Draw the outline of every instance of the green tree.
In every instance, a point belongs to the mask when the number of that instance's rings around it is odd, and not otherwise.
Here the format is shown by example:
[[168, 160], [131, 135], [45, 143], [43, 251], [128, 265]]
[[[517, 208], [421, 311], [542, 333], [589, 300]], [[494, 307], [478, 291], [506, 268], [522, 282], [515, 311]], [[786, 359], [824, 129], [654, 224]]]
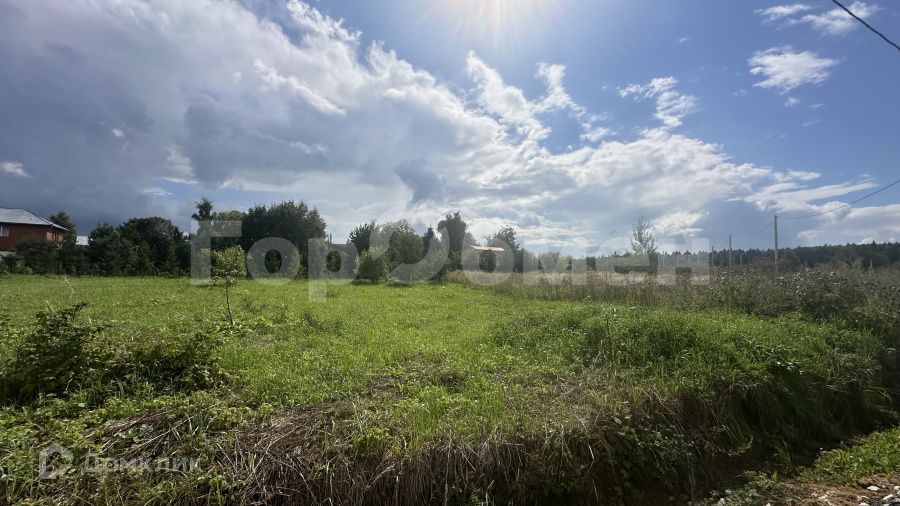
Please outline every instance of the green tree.
[[101, 224], [92, 230], [88, 238], [87, 257], [95, 273], [107, 275], [117, 275], [122, 274], [129, 254], [130, 244], [123, 240], [118, 229], [108, 224]]
[[311, 238], [324, 238], [326, 225], [316, 209], [311, 209], [303, 202], [286, 201], [269, 207], [262, 205], [256, 206], [249, 211], [243, 219], [241, 244], [245, 251], [249, 251], [255, 242], [268, 237], [277, 237], [287, 240], [296, 246], [300, 252], [302, 273], [307, 271], [306, 252]]
[[205, 195], [201, 200], [195, 203], [196, 212], [191, 215], [193, 220], [200, 222], [213, 220], [213, 203]]
[[392, 270], [401, 264], [414, 264], [423, 258], [423, 250], [422, 239], [405, 219], [394, 222], [386, 223], [379, 227], [378, 233], [385, 238], [389, 238], [388, 255], [389, 268]]
[[471, 236], [467, 234], [467, 225], [461, 217], [460, 212], [448, 213], [443, 220], [438, 223], [438, 230], [446, 235], [448, 243], [449, 260], [450, 268], [456, 270], [461, 269], [461, 260], [463, 247], [467, 241]]
[[48, 218], [49, 221], [67, 230], [63, 234], [64, 242], [74, 244], [76, 243], [77, 235], [77, 230], [75, 225], [70, 216], [66, 212], [60, 211]]
[[61, 211], [47, 218], [53, 223], [67, 230], [63, 234], [63, 242], [58, 252], [58, 262], [61, 272], [72, 274], [86, 273], [89, 269], [89, 265], [83, 247], [76, 246], [77, 236], [77, 229], [71, 218], [67, 213]]
[[495, 243], [504, 247], [509, 247], [512, 252], [516, 252], [520, 250], [521, 247], [517, 240], [516, 231], [512, 226], [503, 226], [490, 238], [489, 245], [495, 245]]
[[350, 232], [347, 242], [353, 244], [357, 251], [361, 254], [369, 249], [371, 237], [377, 226], [375, 220], [359, 225]]
[[388, 267], [385, 259], [387, 255], [383, 254], [376, 257], [371, 248], [360, 254], [358, 259], [357, 278], [361, 280], [365, 280], [376, 283], [386, 278], [388, 271]]
[[[121, 238], [133, 244], [137, 249], [136, 264], [131, 265], [132, 269], [145, 275], [161, 269], [167, 258], [171, 248], [177, 248], [179, 244], [188, 242], [186, 236], [170, 220], [159, 217], [148, 217], [146, 218], [132, 218], [118, 227]], [[190, 265], [179, 265], [179, 269], [187, 269]], [[153, 270], [147, 269], [147, 263], [152, 264]]]
[[43, 239], [27, 239], [18, 243], [16, 247], [16, 254], [24, 259], [24, 266], [37, 274], [53, 274], [57, 273], [60, 246], [54, 242]]
[[427, 252], [431, 246], [433, 241], [439, 241], [433, 228], [430, 225], [422, 237], [423, 253]]

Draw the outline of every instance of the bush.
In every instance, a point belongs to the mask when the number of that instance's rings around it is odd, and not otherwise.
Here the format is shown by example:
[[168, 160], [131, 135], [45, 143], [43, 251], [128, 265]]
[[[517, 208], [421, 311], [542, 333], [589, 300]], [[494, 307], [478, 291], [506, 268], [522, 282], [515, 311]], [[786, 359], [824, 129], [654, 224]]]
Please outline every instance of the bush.
[[376, 283], [386, 278], [388, 273], [387, 268], [386, 255], [381, 255], [375, 258], [369, 249], [360, 255], [358, 263], [357, 274], [357, 279], [365, 280]]
[[22, 258], [15, 254], [11, 253], [3, 257], [0, 262], [8, 273], [22, 273], [24, 270]]
[[94, 389], [94, 393], [102, 397], [108, 392], [129, 384], [148, 383], [156, 388], [204, 388], [222, 376], [218, 363], [216, 351], [221, 342], [220, 334], [212, 329], [186, 334], [127, 337], [111, 334], [98, 326], [80, 323], [77, 317], [86, 304], [81, 302], [69, 308], [60, 310], [49, 309], [36, 314], [37, 325], [31, 330], [11, 326], [7, 320], [0, 320], [0, 332], [11, 342], [12, 350], [0, 360], [0, 400], [22, 403], [32, 402], [41, 394], [64, 394], [80, 388]]
[[[80, 380], [91, 365], [84, 351], [86, 341], [97, 334], [100, 328], [89, 325], [80, 325], [76, 320], [78, 312], [86, 305], [81, 303], [67, 309], [56, 311], [52, 310], [42, 311], [37, 314], [37, 327], [16, 341], [12, 352], [0, 366], [0, 397], [5, 400], [26, 401], [32, 400], [40, 394], [64, 392], [71, 383]], [[18, 338], [18, 332], [6, 325], [6, 335], [14, 339]]]
[[37, 274], [54, 274], [58, 271], [59, 253], [60, 246], [53, 242], [41, 239], [27, 239], [20, 242], [16, 247], [16, 253], [24, 258], [24, 264], [26, 268]]
[[222, 341], [218, 333], [210, 330], [201, 330], [190, 334], [185, 334], [105, 340], [101, 345], [112, 350], [104, 356], [102, 368], [102, 378], [106, 384], [113, 381], [146, 382], [160, 388], [205, 388], [216, 382], [222, 375], [216, 352]]

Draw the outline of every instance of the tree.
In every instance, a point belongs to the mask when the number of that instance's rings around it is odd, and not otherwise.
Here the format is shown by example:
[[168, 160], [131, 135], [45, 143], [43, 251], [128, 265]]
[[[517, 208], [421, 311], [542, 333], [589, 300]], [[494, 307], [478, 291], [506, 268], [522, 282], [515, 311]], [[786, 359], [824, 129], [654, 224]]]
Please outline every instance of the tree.
[[307, 250], [311, 238], [325, 238], [325, 223], [316, 209], [311, 209], [303, 202], [286, 201], [269, 207], [258, 205], [251, 209], [243, 219], [241, 244], [246, 252], [259, 240], [270, 237], [276, 237], [286, 239], [299, 249], [301, 260], [301, 267], [305, 273]]
[[376, 283], [386, 277], [388, 271], [385, 259], [387, 255], [383, 254], [376, 256], [371, 249], [360, 254], [358, 262], [357, 275], [358, 279], [365, 280]]
[[88, 265], [85, 256], [83, 248], [77, 246], [77, 230], [75, 224], [67, 213], [61, 211], [49, 217], [49, 221], [67, 230], [63, 234], [63, 242], [58, 252], [58, 263], [62, 272], [73, 274], [83, 273], [88, 270]]
[[[240, 237], [211, 237], [211, 249], [215, 251], [224, 250], [241, 244], [241, 240]], [[237, 210], [226, 211], [214, 212], [211, 219], [215, 222], [219, 222], [232, 221], [243, 222], [246, 215], [244, 212]]]
[[87, 256], [90, 262], [97, 273], [108, 275], [117, 275], [122, 273], [126, 262], [129, 248], [123, 241], [118, 229], [107, 224], [101, 224], [92, 230], [88, 238]]
[[423, 254], [427, 252], [431, 246], [432, 242], [436, 240], [436, 234], [433, 228], [430, 225], [422, 237], [423, 250]]
[[370, 222], [359, 225], [350, 232], [347, 242], [353, 244], [359, 254], [369, 250], [371, 237], [376, 228], [376, 221], [370, 221]]
[[[149, 274], [148, 263], [153, 265], [153, 270], [159, 270], [167, 260], [170, 249], [177, 248], [182, 243], [186, 243], [186, 236], [170, 220], [159, 217], [149, 217], [147, 218], [132, 218], [118, 227], [121, 238], [128, 241], [136, 247], [138, 252], [137, 260], [141, 264], [132, 266], [137, 271], [143, 274]], [[178, 265], [182, 269], [187, 269], [189, 265]]]
[[202, 197], [201, 200], [195, 203], [196, 212], [191, 215], [193, 220], [200, 222], [213, 220], [213, 203], [206, 197]]
[[237, 286], [237, 280], [246, 277], [246, 257], [243, 250], [237, 245], [222, 251], [213, 252], [213, 284], [221, 286], [225, 289], [226, 309], [230, 325], [234, 327], [234, 321], [230, 301], [230, 288]]
[[392, 270], [401, 264], [414, 264], [420, 261], [423, 256], [422, 238], [418, 235], [409, 223], [405, 220], [399, 220], [399, 221], [386, 223], [378, 227], [378, 233], [382, 239], [389, 239], [387, 256], [390, 268]]
[[631, 240], [631, 246], [633, 251], [636, 256], [646, 256], [648, 264], [637, 269], [639, 271], [648, 271], [651, 273], [656, 273], [658, 263], [657, 246], [652, 233], [652, 227], [646, 220], [643, 215], [633, 227], [633, 232]]
[[516, 238], [516, 230], [510, 226], [503, 226], [490, 238], [489, 245], [494, 245], [495, 243], [500, 246], [509, 247], [513, 253], [518, 252], [520, 248], [520, 246]]
[[631, 240], [632, 251], [637, 255], [645, 254], [652, 255], [657, 252], [657, 247], [652, 232], [652, 227], [642, 216], [633, 227], [633, 232]]
[[512, 254], [513, 262], [513, 272], [523, 272], [524, 268], [524, 263], [521, 246], [518, 242], [516, 236], [516, 230], [510, 226], [502, 226], [488, 241], [488, 245], [501, 247], [505, 248], [509, 248]]
[[37, 274], [55, 274], [57, 271], [59, 250], [59, 246], [54, 242], [43, 239], [25, 239], [16, 245], [16, 254], [24, 258], [24, 266]]
[[76, 243], [77, 235], [77, 230], [75, 225], [72, 221], [70, 217], [66, 212], [61, 211], [49, 217], [49, 221], [67, 230], [63, 234], [64, 238], [64, 242], [74, 244]]
[[449, 213], [438, 224], [438, 230], [447, 235], [450, 268], [456, 270], [461, 269], [461, 264], [462, 252], [464, 245], [471, 236], [467, 232], [468, 225], [463, 221], [459, 212]]

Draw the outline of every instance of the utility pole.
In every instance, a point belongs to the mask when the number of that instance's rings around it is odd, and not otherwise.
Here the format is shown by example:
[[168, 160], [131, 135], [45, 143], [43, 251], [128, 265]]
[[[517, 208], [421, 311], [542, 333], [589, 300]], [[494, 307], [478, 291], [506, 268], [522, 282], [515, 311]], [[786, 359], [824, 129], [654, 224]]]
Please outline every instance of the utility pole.
[[729, 270], [733, 270], [733, 256], [732, 239], [732, 235], [729, 235], [728, 239], [729, 253]]
[[775, 273], [777, 277], [779, 270], [779, 255], [778, 232], [778, 217], [776, 214], [774, 217], [774, 239], [775, 269]]

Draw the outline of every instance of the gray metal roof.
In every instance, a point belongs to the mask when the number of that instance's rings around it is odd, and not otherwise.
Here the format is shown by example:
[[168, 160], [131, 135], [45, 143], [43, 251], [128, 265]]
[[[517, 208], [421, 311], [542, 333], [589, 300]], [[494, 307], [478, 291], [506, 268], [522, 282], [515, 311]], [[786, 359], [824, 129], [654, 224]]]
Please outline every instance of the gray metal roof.
[[41, 218], [26, 210], [22, 209], [16, 209], [0, 208], [0, 223], [11, 224], [31, 225], [50, 226], [63, 230], [67, 230], [45, 219]]

